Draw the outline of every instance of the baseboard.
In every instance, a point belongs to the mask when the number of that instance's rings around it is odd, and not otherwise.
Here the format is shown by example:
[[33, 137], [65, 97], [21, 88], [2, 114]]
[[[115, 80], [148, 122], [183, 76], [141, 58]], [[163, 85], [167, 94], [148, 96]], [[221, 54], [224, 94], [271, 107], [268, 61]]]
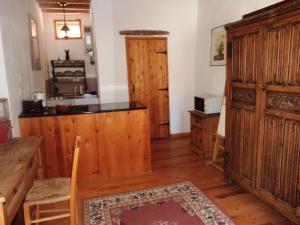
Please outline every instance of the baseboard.
[[191, 137], [191, 132], [183, 132], [185, 133], [180, 133], [172, 134], [171, 133], [170, 138], [174, 139], [179, 138], [184, 138]]

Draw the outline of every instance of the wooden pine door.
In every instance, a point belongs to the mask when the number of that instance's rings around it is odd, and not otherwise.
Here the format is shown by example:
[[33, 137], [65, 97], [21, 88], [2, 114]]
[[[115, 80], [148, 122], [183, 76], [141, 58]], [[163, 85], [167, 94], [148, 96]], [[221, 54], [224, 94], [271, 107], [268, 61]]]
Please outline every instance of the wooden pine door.
[[299, 174], [300, 168], [300, 16], [296, 16], [276, 23], [265, 26], [264, 37], [265, 42], [264, 45], [265, 52], [264, 57], [264, 79], [261, 85], [261, 118], [260, 123], [258, 168], [257, 187], [263, 196], [268, 199], [276, 199], [281, 206], [287, 208], [296, 208], [300, 206], [300, 178]]
[[254, 169], [256, 165], [257, 145], [258, 124], [259, 116], [259, 106], [257, 100], [260, 94], [258, 90], [258, 85], [261, 78], [260, 70], [261, 62], [262, 32], [260, 28], [256, 28], [234, 32], [229, 34], [228, 40], [231, 46], [229, 46], [228, 63], [227, 71], [229, 75], [227, 85], [227, 109], [226, 136], [228, 133], [228, 141], [226, 142], [228, 154], [228, 158], [226, 164], [226, 169], [229, 174], [245, 186], [254, 187], [256, 175]]
[[170, 132], [169, 123], [169, 100], [168, 77], [168, 63], [167, 38], [149, 38], [127, 37], [126, 42], [128, 73], [129, 97], [131, 101], [137, 101], [141, 102], [147, 106], [149, 110], [150, 120], [151, 137], [152, 139], [168, 137]]

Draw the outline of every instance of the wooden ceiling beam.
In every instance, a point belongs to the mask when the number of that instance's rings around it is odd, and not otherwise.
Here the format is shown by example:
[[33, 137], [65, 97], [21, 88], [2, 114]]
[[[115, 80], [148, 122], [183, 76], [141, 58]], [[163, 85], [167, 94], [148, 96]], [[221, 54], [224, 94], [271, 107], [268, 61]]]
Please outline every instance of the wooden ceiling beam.
[[[89, 14], [90, 12], [90, 10], [88, 9], [73, 9], [67, 10], [66, 8], [66, 14], [70, 13], [74, 13], [79, 14], [77, 13], [84, 14]], [[42, 12], [45, 13], [62, 14], [62, 9], [42, 9]]]
[[[39, 3], [40, 8], [43, 9], [61, 9], [62, 11], [62, 7], [57, 3]], [[75, 9], [73, 10], [80, 9], [90, 9], [90, 5], [88, 4], [70, 4], [66, 6], [66, 10]]]
[[91, 1], [89, 0], [35, 0], [39, 3], [59, 3], [63, 2], [67, 3], [82, 4], [90, 4]]

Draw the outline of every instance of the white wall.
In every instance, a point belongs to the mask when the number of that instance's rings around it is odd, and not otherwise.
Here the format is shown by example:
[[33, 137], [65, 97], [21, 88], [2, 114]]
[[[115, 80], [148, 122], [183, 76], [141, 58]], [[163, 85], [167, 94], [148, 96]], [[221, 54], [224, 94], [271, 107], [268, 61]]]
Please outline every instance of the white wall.
[[154, 0], [150, 1], [146, 0], [93, 0], [92, 3], [95, 30], [99, 72], [99, 78], [101, 102], [120, 101], [128, 101], [127, 78], [127, 68], [124, 36], [120, 36], [118, 31], [128, 29], [145, 29], [166, 30], [171, 33], [168, 37], [169, 59], [169, 77], [171, 124], [171, 133], [176, 133], [189, 131], [189, 119], [188, 110], [193, 109], [193, 98], [195, 91], [196, 46], [197, 36], [197, 22], [198, 0], [191, 0], [188, 2], [180, 0]]
[[[51, 67], [50, 60], [59, 59], [65, 59], [65, 49], [70, 49], [70, 55], [71, 59], [82, 60], [86, 60], [86, 69], [87, 77], [96, 77], [96, 72], [95, 65], [91, 65], [89, 62], [89, 58], [86, 55], [86, 51], [84, 38], [80, 39], [70, 40], [72, 39], [66, 40], [56, 40], [55, 35], [54, 20], [63, 20], [63, 14], [44, 14], [45, 37], [46, 37], [47, 48], [46, 48], [49, 67], [49, 73], [51, 73]], [[73, 20], [80, 19], [81, 21], [82, 27], [87, 26], [92, 26], [92, 20], [90, 14], [67, 14], [66, 17], [67, 20]]]
[[1, 26], [0, 29], [0, 98], [9, 98], [7, 83], [6, 70], [4, 58], [3, 46], [2, 37]]
[[11, 116], [14, 129], [13, 130], [15, 136], [19, 136], [18, 116], [21, 112], [21, 100], [30, 98], [33, 91], [44, 90], [44, 77], [47, 72], [46, 69], [46, 63], [44, 51], [44, 46], [42, 43], [43, 36], [40, 35], [40, 46], [43, 71], [32, 71], [31, 66], [30, 37], [28, 13], [29, 13], [37, 20], [39, 31], [41, 35], [43, 30], [42, 23], [42, 15], [35, 0], [0, 0], [0, 24], [2, 36], [2, 50], [0, 44], [0, 67], [4, 63], [5, 65], [0, 72], [1, 89], [0, 93], [4, 95], [8, 95], [9, 100], [11, 112]]
[[[211, 1], [203, 0], [199, 0], [199, 14], [198, 20], [199, 24], [198, 37], [198, 47], [196, 75], [196, 95], [200, 95], [208, 93], [222, 96], [224, 92], [226, 77], [226, 66], [210, 66], [211, 33], [211, 29], [222, 25], [242, 19], [243, 15], [281, 1], [281, 0], [240, 0], [239, 1], [233, 0], [209, 0]], [[220, 135], [224, 135], [225, 125], [225, 111], [223, 108], [218, 130]]]
[[211, 31], [212, 28], [242, 19], [243, 15], [262, 8], [278, 2], [281, 0], [238, 0], [222, 0], [224, 1], [216, 0], [199, 0], [199, 15], [198, 20], [199, 24], [198, 37], [198, 48], [196, 75], [196, 95], [200, 95], [206, 93], [210, 93], [219, 95], [223, 95], [224, 91], [226, 75], [225, 66], [210, 66]]

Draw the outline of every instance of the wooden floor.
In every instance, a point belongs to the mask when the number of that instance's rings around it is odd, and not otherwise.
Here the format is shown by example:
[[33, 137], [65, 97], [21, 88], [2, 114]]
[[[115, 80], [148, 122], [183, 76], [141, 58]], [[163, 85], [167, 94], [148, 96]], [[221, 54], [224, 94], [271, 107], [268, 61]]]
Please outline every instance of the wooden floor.
[[[103, 180], [96, 180], [79, 183], [79, 198], [81, 202], [80, 216], [82, 220], [82, 201], [87, 198], [98, 197], [98, 196], [119, 193], [162, 185], [182, 181], [191, 181], [197, 186], [227, 214], [236, 224], [241, 225], [291, 225], [292, 223], [262, 202], [239, 187], [234, 185], [228, 185], [223, 182], [222, 173], [211, 166], [206, 166], [206, 163], [202, 160], [189, 149], [190, 140], [185, 138], [183, 139], [176, 139], [160, 140], [152, 142], [152, 173], [150, 174], [123, 179]], [[50, 224], [67, 224], [67, 221], [55, 221]]]

